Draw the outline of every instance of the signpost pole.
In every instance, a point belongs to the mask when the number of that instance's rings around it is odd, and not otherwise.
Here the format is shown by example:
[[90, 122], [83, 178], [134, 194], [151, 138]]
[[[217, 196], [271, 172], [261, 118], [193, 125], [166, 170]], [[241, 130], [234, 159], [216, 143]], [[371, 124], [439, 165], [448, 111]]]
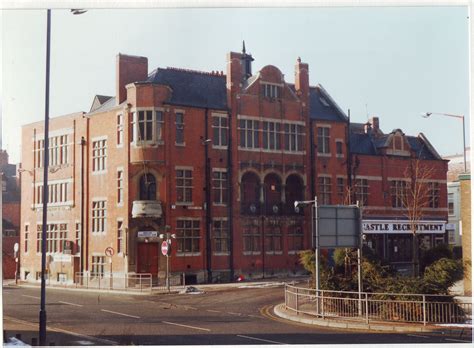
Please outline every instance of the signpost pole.
[[319, 316], [319, 292], [320, 284], [319, 261], [319, 241], [318, 218], [318, 209], [317, 198], [315, 195], [314, 200], [314, 217], [315, 239], [315, 280], [316, 294], [317, 300], [316, 302], [317, 306], [316, 311]]
[[18, 257], [19, 245], [20, 244], [16, 243], [14, 245], [14, 249], [15, 267], [15, 284], [18, 284], [18, 276], [19, 272], [18, 267], [19, 263], [18, 262]]
[[166, 279], [166, 283], [168, 292], [170, 292], [170, 288], [169, 275], [169, 256], [167, 253], [166, 258], [167, 263], [166, 267], [167, 271], [165, 272], [167, 272]]
[[[363, 315], [362, 314], [362, 275], [361, 264], [362, 244], [362, 233], [359, 233], [359, 245], [357, 254], [358, 258], [358, 288], [359, 308], [359, 316]], [[358, 214], [359, 214], [360, 223], [359, 224], [360, 228], [362, 227], [361, 225], [361, 221], [360, 204], [358, 200], [357, 202], [357, 206], [359, 210]]]

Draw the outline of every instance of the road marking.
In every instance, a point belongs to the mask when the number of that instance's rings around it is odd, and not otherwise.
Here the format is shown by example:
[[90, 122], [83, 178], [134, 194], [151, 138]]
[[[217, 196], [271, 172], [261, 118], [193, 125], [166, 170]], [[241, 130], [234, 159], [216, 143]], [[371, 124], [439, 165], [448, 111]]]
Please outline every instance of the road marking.
[[32, 298], [36, 299], [40, 299], [42, 298], [34, 296], [26, 295], [21, 295], [24, 297]]
[[77, 304], [72, 303], [63, 301], [57, 301], [60, 303], [73, 306], [82, 307], [83, 307], [83, 305]]
[[261, 319], [263, 317], [259, 316], [250, 314], [251, 315], [247, 315], [250, 317], [257, 318]]
[[221, 311], [213, 310], [206, 310], [207, 312], [216, 313], [221, 313]]
[[164, 321], [163, 322], [163, 323], [171, 325], [179, 326], [193, 329], [205, 331], [211, 331], [210, 329], [197, 327], [191, 326], [175, 323]]
[[227, 314], [240, 316], [241, 314], [242, 313], [228, 312], [227, 313]]
[[445, 340], [449, 341], [460, 342], [467, 343], [471, 343], [471, 341], [462, 340], [454, 339], [445, 338]]
[[[87, 339], [93, 341], [95, 341], [110, 345], [118, 345], [118, 342], [106, 339], [98, 338], [91, 336], [83, 334], [81, 334], [71, 331], [58, 328], [50, 327], [52, 326], [47, 326], [46, 328], [51, 331], [59, 332], [72, 335], [78, 337]], [[37, 328], [38, 327], [38, 323], [34, 323], [27, 321], [4, 316], [4, 320], [8, 320]]]
[[278, 344], [282, 344], [286, 345], [286, 343], [278, 342], [270, 340], [262, 339], [254, 337], [247, 336], [243, 335], [236, 335], [239, 337], [246, 338], [248, 339], [260, 341], [269, 343]]
[[186, 309], [197, 310], [197, 308], [189, 306], [185, 306]]
[[135, 319], [140, 319], [140, 317], [127, 314], [118, 312], [111, 311], [103, 309], [101, 309], [101, 311], [110, 313], [124, 316], [128, 317], [137, 318]]
[[431, 337], [421, 335], [409, 334], [406, 335], [408, 336], [422, 338], [429, 338]]

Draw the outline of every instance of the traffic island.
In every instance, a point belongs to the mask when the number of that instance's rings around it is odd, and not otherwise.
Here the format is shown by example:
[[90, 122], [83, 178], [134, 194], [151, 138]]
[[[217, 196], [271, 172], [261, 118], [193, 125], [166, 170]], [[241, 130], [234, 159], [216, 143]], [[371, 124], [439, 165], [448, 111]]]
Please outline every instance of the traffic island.
[[472, 324], [463, 326], [453, 326], [426, 325], [415, 323], [408, 323], [375, 321], [367, 323], [354, 320], [346, 320], [316, 317], [301, 313], [298, 314], [291, 310], [287, 309], [284, 303], [274, 306], [274, 314], [284, 319], [296, 322], [318, 326], [340, 329], [391, 332], [425, 332], [436, 333], [466, 338], [472, 338]]

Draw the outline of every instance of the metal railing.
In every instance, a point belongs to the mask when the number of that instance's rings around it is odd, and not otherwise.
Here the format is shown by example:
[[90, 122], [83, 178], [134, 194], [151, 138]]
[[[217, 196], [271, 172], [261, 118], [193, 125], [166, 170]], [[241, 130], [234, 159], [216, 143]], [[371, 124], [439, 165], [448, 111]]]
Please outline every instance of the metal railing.
[[[169, 288], [173, 290], [182, 289], [186, 288], [185, 287], [185, 274], [183, 273], [181, 274], [171, 274], [169, 280]], [[158, 284], [153, 284], [153, 289], [162, 290], [167, 290], [168, 286], [166, 282], [166, 278], [158, 278], [157, 283]]]
[[152, 291], [152, 275], [149, 273], [143, 273], [137, 274], [131, 273], [127, 274], [121, 273], [115, 274], [106, 273], [102, 274], [85, 272], [85, 273], [77, 272], [75, 275], [74, 284], [76, 288], [98, 289], [103, 290], [113, 290], [136, 291]]
[[315, 289], [299, 287], [285, 284], [285, 307], [295, 312], [323, 318], [327, 317], [363, 321], [367, 323], [371, 320], [376, 321], [390, 321], [422, 323], [425, 325], [429, 323], [464, 323], [472, 319], [472, 302], [461, 302], [448, 295], [414, 294], [376, 293], [321, 290], [317, 293]]

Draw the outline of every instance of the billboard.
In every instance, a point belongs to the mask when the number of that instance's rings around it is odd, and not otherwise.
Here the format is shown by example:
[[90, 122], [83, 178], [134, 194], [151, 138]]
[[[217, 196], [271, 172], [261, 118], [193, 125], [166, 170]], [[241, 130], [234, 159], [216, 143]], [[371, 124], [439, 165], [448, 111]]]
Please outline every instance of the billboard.
[[358, 248], [360, 245], [361, 223], [361, 216], [359, 207], [355, 206], [329, 205], [317, 206], [317, 224], [319, 239], [319, 248]]

